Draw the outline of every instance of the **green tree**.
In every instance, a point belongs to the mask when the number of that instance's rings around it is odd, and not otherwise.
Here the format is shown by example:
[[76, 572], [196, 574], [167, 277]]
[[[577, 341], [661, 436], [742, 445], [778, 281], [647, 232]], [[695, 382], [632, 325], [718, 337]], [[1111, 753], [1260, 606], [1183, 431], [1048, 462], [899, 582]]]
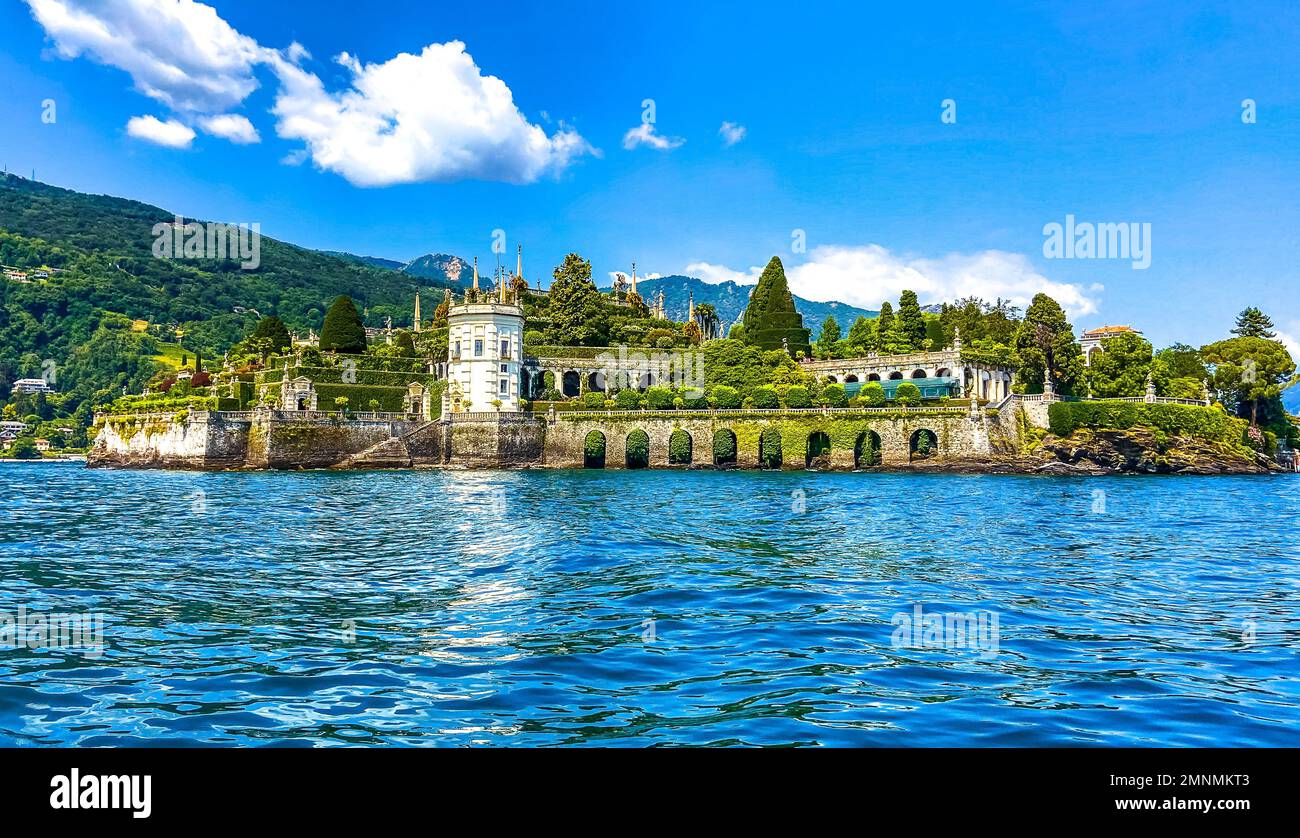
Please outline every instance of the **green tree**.
[[270, 342], [271, 352], [278, 354], [288, 351], [291, 347], [291, 338], [288, 328], [278, 316], [273, 315], [262, 318], [258, 323], [253, 332], [253, 337], [266, 339]]
[[876, 340], [872, 321], [863, 316], [859, 316], [850, 328], [846, 341], [848, 351], [851, 356], [860, 356], [875, 351]]
[[904, 339], [913, 350], [921, 349], [927, 336], [925, 317], [921, 311], [916, 293], [907, 289], [901, 292], [897, 319]]
[[884, 335], [893, 327], [895, 319], [892, 304], [887, 300], [882, 302], [879, 314], [876, 320], [876, 326], [875, 330], [878, 342], [883, 343]]
[[780, 407], [778, 395], [773, 387], [764, 385], [756, 388], [752, 391], [751, 396], [755, 408], [764, 409], [772, 409]]
[[802, 317], [795, 306], [781, 260], [774, 255], [764, 270], [751, 296], [744, 315], [744, 339], [748, 344], [768, 350], [786, 348], [794, 356], [810, 354], [809, 330], [803, 327]]
[[41, 457], [41, 454], [37, 448], [33, 438], [26, 436], [20, 436], [14, 440], [9, 452], [10, 457], [18, 459], [36, 459]]
[[832, 383], [822, 389], [821, 398], [822, 403], [830, 407], [842, 407], [846, 405], [848, 400], [843, 385], [836, 383]]
[[1082, 378], [1083, 364], [1081, 352], [1074, 338], [1073, 329], [1060, 305], [1048, 295], [1040, 293], [1035, 295], [1015, 335], [1013, 345], [1021, 361], [1018, 376], [1027, 393], [1042, 393], [1046, 372], [1050, 370], [1057, 392], [1063, 395], [1073, 395]]
[[879, 382], [872, 381], [863, 385], [859, 393], [863, 406], [870, 407], [880, 407], [885, 405], [887, 400], [883, 387]]
[[801, 385], [789, 386], [784, 395], [785, 406], [789, 408], [808, 408], [813, 406], [812, 397], [808, 388]]
[[551, 328], [560, 343], [576, 345], [594, 345], [601, 331], [598, 325], [603, 305], [602, 296], [591, 278], [591, 263], [575, 253], [569, 253], [553, 272], [553, 282], [549, 291], [547, 313], [551, 320]]
[[1258, 337], [1238, 337], [1221, 341], [1202, 347], [1201, 354], [1212, 369], [1212, 381], [1221, 401], [1234, 410], [1238, 416], [1249, 419], [1254, 426], [1265, 404], [1279, 399], [1284, 385], [1288, 383], [1295, 372], [1297, 366], [1282, 343]]
[[1102, 351], [1094, 354], [1091, 364], [1084, 373], [1092, 396], [1102, 398], [1144, 395], [1147, 375], [1152, 372], [1152, 345], [1135, 332], [1126, 332], [1102, 341]]
[[816, 343], [817, 357], [828, 358], [834, 357], [837, 344], [841, 338], [841, 328], [834, 316], [828, 315], [821, 326], [821, 331]]
[[364, 326], [355, 305], [349, 296], [343, 295], [336, 299], [325, 316], [319, 340], [319, 348], [323, 351], [330, 351], [348, 354], [362, 354], [366, 348], [366, 339]]
[[1241, 337], [1249, 337], [1267, 339], [1275, 339], [1274, 324], [1271, 319], [1256, 307], [1248, 307], [1238, 315], [1235, 326], [1230, 332]]
[[394, 342], [395, 349], [400, 357], [407, 357], [412, 358], [417, 356], [412, 334], [407, 331], [400, 331]]
[[743, 400], [739, 391], [732, 387], [725, 385], [720, 385], [713, 388], [711, 395], [714, 406], [720, 409], [733, 409], [741, 407]]
[[922, 400], [922, 395], [920, 389], [915, 384], [905, 381], [896, 388], [895, 393], [895, 402], [900, 405], [909, 406], [919, 405]]

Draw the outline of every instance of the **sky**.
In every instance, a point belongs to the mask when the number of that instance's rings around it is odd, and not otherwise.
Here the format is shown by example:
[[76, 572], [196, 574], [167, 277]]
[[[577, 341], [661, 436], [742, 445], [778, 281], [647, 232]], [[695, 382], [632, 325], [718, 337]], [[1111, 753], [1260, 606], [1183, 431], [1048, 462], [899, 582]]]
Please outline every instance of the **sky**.
[[[1061, 301], [1078, 330], [1105, 324], [1132, 324], [1159, 347], [1178, 341], [1197, 345], [1226, 337], [1235, 313], [1251, 304], [1266, 310], [1299, 358], [1300, 200], [1300, 5], [1280, 3], [898, 4], [748, 3], [297, 3], [167, 0], [29, 0], [0, 4], [0, 165], [71, 189], [134, 198], [200, 219], [259, 224], [264, 234], [300, 245], [405, 260], [430, 252], [451, 253], [492, 266], [497, 243], [508, 266], [522, 243], [527, 278], [544, 280], [569, 251], [590, 259], [598, 281], [619, 270], [751, 282], [773, 254], [782, 257], [796, 295], [875, 308], [907, 287], [931, 304], [972, 294], [1024, 303], [1041, 290]], [[1078, 236], [1087, 224], [1122, 224], [1148, 246], [1145, 258], [1063, 258], [1045, 245], [1069, 217]]]

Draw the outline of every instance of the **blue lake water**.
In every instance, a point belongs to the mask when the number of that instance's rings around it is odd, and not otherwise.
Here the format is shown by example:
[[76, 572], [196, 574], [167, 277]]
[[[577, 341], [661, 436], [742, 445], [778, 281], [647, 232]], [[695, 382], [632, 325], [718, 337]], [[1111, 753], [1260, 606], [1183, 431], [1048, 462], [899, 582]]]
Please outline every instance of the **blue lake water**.
[[[1300, 551], [1296, 531], [1300, 483], [1292, 477], [1131, 477], [1085, 478], [728, 472], [531, 472], [223, 473], [102, 471], [52, 464], [0, 464], [0, 612], [100, 612], [103, 649], [0, 648], [0, 744], [7, 745], [788, 745], [1297, 745], [1300, 741]], [[996, 643], [897, 641], [895, 615], [913, 615], [996, 614]]]

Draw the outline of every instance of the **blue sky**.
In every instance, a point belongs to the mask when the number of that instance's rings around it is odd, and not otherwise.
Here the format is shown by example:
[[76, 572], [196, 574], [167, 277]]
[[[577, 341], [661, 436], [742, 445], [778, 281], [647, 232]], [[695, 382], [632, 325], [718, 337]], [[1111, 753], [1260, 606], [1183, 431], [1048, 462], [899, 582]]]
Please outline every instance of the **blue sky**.
[[[1300, 13], [1293, 4], [1093, 4], [865, 8], [860, 4], [546, 4], [312, 3], [163, 3], [159, 0], [33, 0], [0, 5], [0, 164], [73, 189], [132, 197], [200, 218], [260, 223], [264, 233], [298, 244], [403, 259], [438, 250], [491, 262], [493, 231], [504, 229], [509, 263], [522, 242], [528, 278], [546, 277], [567, 251], [589, 257], [600, 279], [616, 269], [746, 279], [774, 253], [784, 258], [797, 294], [870, 306], [910, 286], [928, 303], [968, 293], [1024, 299], [1042, 288], [1068, 304], [1077, 328], [1126, 322], [1144, 330], [1156, 344], [1218, 340], [1240, 308], [1258, 304], [1291, 336], [1299, 336], [1300, 205], [1293, 196], [1300, 166]], [[1128, 260], [1045, 259], [1043, 227], [1068, 215], [1082, 221], [1151, 224], [1151, 266], [1135, 271]], [[654, 100], [653, 144], [627, 139], [642, 124], [644, 99]], [[730, 145], [719, 132], [724, 121], [745, 131]], [[1242, 100], [1256, 101], [1257, 122], [1242, 122]], [[956, 123], [941, 121], [944, 99], [956, 102]], [[52, 125], [40, 119], [47, 98], [58, 108]], [[804, 231], [806, 250], [792, 251], [795, 230]]]

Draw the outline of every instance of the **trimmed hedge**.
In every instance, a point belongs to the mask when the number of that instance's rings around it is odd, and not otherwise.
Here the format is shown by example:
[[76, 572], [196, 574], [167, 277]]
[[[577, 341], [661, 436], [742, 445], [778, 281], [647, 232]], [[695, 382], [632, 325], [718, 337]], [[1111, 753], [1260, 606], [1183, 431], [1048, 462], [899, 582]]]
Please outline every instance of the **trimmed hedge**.
[[669, 463], [676, 465], [690, 464], [692, 457], [692, 440], [689, 434], [683, 430], [677, 429], [672, 432], [669, 441]]
[[1048, 407], [1049, 428], [1056, 436], [1067, 437], [1079, 428], [1112, 428], [1151, 427], [1173, 436], [1193, 437], [1236, 446], [1242, 445], [1248, 422], [1230, 416], [1218, 407], [1101, 400], [1090, 400], [1077, 402], [1055, 402]]

